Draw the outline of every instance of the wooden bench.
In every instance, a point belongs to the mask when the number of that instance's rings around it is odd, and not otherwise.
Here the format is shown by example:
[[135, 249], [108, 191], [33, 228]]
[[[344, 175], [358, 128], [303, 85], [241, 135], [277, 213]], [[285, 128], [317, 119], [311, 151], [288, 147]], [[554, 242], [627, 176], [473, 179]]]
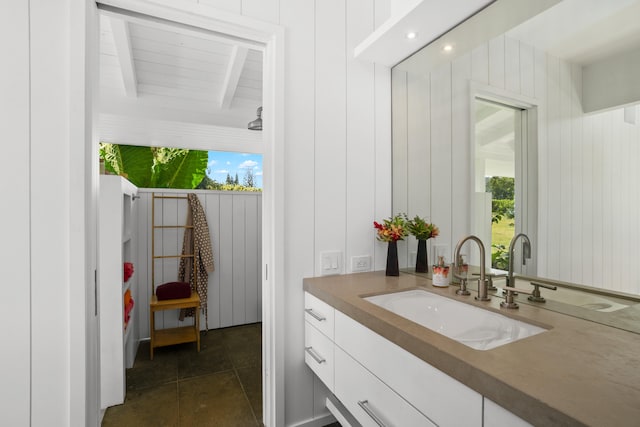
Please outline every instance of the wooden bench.
[[[197, 293], [192, 291], [191, 296], [187, 298], [180, 299], [158, 300], [155, 294], [151, 297], [150, 308], [150, 359], [153, 360], [154, 348], [184, 343], [196, 342], [197, 346], [197, 351], [200, 352], [200, 330], [199, 326], [200, 314], [200, 299]], [[194, 316], [194, 325], [188, 326], [155, 330], [155, 313], [159, 311], [179, 309], [187, 309], [192, 307], [195, 311]]]

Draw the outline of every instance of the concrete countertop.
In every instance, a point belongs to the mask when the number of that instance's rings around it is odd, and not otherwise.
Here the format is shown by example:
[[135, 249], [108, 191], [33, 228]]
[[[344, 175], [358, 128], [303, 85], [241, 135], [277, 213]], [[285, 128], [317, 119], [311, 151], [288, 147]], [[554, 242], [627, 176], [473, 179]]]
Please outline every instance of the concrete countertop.
[[[499, 309], [499, 297], [487, 302], [475, 302], [473, 290], [471, 296], [463, 297], [454, 294], [457, 287], [435, 288], [427, 278], [403, 273], [398, 277], [386, 277], [383, 271], [304, 279], [304, 289], [362, 324], [534, 425], [549, 426], [640, 426], [640, 337], [636, 334], [532, 306], [523, 305], [517, 310]], [[530, 337], [487, 351], [475, 350], [364, 300], [360, 297], [419, 288], [490, 310], [546, 328], [547, 332]]]

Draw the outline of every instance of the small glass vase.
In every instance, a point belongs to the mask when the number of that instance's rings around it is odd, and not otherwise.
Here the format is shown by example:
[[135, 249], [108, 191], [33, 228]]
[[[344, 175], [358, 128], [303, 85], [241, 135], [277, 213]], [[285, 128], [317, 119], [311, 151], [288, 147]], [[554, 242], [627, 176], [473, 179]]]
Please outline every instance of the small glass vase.
[[386, 267], [386, 276], [399, 276], [398, 252], [397, 251], [397, 241], [388, 242], [387, 262]]
[[427, 239], [418, 239], [418, 246], [416, 260], [415, 272], [423, 273], [427, 273], [429, 271], [427, 245], [426, 247]]

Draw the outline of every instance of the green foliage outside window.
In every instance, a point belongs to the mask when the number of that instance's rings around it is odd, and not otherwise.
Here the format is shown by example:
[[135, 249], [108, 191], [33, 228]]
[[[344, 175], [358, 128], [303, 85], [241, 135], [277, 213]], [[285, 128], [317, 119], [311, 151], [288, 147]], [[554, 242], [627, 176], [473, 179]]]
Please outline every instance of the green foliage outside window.
[[106, 170], [114, 174], [124, 176], [137, 187], [146, 188], [158, 188], [195, 189], [203, 179], [206, 173], [208, 155], [207, 151], [160, 147], [133, 146], [118, 144], [100, 143], [100, 156], [104, 161]]
[[504, 270], [508, 269], [508, 251], [506, 247], [513, 236], [514, 222], [515, 214], [515, 178], [495, 176], [486, 179], [486, 191], [492, 193], [492, 252], [491, 256], [492, 268], [500, 269]]
[[501, 221], [505, 217], [509, 219], [515, 219], [515, 211], [514, 200], [504, 200], [492, 199], [492, 223], [497, 223]]
[[486, 191], [492, 193], [492, 198], [500, 200], [513, 200], [515, 193], [515, 179], [508, 177], [493, 176], [488, 179], [486, 183]]
[[492, 268], [504, 270], [508, 270], [509, 260], [508, 250], [505, 245], [499, 244], [492, 244], [492, 252], [491, 256], [492, 264]]
[[139, 188], [204, 189], [226, 191], [253, 191], [258, 192], [262, 190], [254, 187], [253, 174], [250, 170], [245, 178], [244, 186], [239, 184], [237, 173], [234, 180], [229, 174], [225, 183], [220, 183], [207, 176], [208, 156], [208, 151], [161, 147], [130, 146], [122, 144], [100, 143], [100, 158], [104, 160], [106, 170], [113, 174], [123, 176]]

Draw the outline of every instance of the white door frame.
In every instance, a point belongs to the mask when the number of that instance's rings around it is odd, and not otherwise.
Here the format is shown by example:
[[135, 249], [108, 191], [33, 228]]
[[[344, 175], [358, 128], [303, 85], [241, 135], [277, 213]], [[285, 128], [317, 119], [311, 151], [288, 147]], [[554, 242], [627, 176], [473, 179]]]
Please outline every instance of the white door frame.
[[[470, 165], [470, 187], [471, 191], [469, 227], [472, 233], [476, 232], [474, 225], [474, 216], [476, 211], [475, 186], [475, 150], [476, 146], [475, 125], [475, 100], [478, 98], [496, 102], [524, 110], [523, 119], [520, 130], [522, 139], [526, 142], [526, 153], [519, 153], [528, 159], [525, 163], [521, 157], [515, 160], [520, 163], [522, 172], [528, 175], [526, 183], [527, 187], [521, 200], [522, 204], [519, 211], [519, 231], [527, 233], [531, 241], [533, 250], [537, 250], [537, 171], [538, 105], [538, 100], [525, 95], [513, 93], [507, 90], [476, 82], [470, 80], [469, 87], [469, 98], [470, 112], [469, 119]], [[527, 274], [534, 274], [537, 270], [537, 260], [533, 256], [523, 268]], [[491, 264], [491, 247], [486, 250], [486, 263]]]
[[[284, 274], [284, 29], [280, 26], [194, 3], [180, 2], [173, 0], [96, 0], [99, 3], [128, 11], [192, 26], [253, 41], [264, 45], [263, 90], [263, 141], [264, 145], [263, 160], [263, 215], [262, 262], [263, 279], [262, 283], [263, 359], [263, 421], [266, 426], [274, 427], [284, 424], [284, 289], [283, 282]], [[85, 165], [85, 176], [87, 180], [96, 180], [91, 171], [91, 165]], [[96, 209], [87, 202], [86, 210]], [[97, 152], [97, 147], [92, 148]]]

